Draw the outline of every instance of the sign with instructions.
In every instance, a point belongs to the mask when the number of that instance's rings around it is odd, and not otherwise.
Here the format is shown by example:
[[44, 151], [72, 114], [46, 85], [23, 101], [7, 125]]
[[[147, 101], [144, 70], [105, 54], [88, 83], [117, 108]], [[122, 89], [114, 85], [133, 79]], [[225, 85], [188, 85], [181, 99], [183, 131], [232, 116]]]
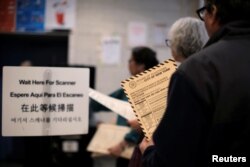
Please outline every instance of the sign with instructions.
[[2, 98], [3, 96], [2, 109], [2, 136], [40, 136], [61, 135], [88, 134], [88, 109], [89, 101], [88, 103], [89, 69], [79, 68], [63, 68], [41, 67], [3, 67], [3, 91]]

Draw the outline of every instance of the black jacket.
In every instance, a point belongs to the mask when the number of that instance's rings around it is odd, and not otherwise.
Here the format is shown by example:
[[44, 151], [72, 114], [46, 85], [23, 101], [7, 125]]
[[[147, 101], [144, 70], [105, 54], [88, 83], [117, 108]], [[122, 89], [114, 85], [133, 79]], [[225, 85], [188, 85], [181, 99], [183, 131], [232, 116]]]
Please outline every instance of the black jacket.
[[[228, 24], [220, 29], [208, 42], [203, 50], [187, 59], [174, 74], [171, 79], [168, 95], [168, 105], [166, 112], [153, 137], [155, 145], [147, 148], [143, 156], [143, 163], [144, 167], [156, 167], [160, 166], [175, 167], [232, 166], [248, 166], [250, 161], [249, 153], [250, 149], [249, 145], [250, 141], [250, 23], [240, 21]], [[227, 158], [219, 158], [225, 161], [232, 161], [227, 163], [217, 162], [212, 162], [213, 155]], [[240, 157], [245, 157], [246, 163], [242, 158]]]

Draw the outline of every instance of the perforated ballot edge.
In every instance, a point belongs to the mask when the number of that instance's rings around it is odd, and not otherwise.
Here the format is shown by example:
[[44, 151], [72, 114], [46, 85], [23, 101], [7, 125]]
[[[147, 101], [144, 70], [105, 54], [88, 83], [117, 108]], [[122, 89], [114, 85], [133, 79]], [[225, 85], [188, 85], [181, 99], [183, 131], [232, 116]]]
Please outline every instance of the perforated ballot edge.
[[162, 117], [165, 112], [167, 103], [167, 94], [169, 82], [172, 75], [177, 69], [177, 65], [174, 60], [168, 59], [162, 63], [127, 79], [122, 81], [121, 85], [135, 114], [144, 134], [148, 141], [151, 140], [153, 133], [158, 125]]

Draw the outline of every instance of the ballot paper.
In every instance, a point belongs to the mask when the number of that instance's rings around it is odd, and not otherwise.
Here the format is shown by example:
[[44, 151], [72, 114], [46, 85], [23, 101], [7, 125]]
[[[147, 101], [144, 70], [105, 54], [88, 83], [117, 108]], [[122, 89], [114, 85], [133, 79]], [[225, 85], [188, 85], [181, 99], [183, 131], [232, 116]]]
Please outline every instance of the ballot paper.
[[177, 66], [174, 61], [170, 59], [160, 64], [135, 76], [129, 78], [129, 79], [122, 81], [121, 84], [125, 92], [138, 120], [145, 135], [148, 140], [151, 140], [152, 135], [159, 123], [165, 111], [167, 103], [167, 94], [169, 82], [172, 75], [176, 70]]
[[[108, 150], [109, 148], [114, 146], [118, 144], [122, 141], [123, 141], [126, 134], [131, 130], [130, 128], [125, 126], [121, 126], [110, 124], [100, 124], [95, 134], [89, 144], [87, 148], [87, 151], [92, 152], [99, 156], [102, 155], [108, 155], [110, 154]], [[131, 158], [134, 149], [134, 145], [128, 145], [121, 154], [121, 157], [129, 159]]]
[[101, 93], [93, 89], [89, 88], [89, 97], [103, 105], [121, 116], [127, 119], [128, 120], [132, 120], [136, 119], [135, 115], [129, 103], [124, 101], [120, 100], [114, 98]]

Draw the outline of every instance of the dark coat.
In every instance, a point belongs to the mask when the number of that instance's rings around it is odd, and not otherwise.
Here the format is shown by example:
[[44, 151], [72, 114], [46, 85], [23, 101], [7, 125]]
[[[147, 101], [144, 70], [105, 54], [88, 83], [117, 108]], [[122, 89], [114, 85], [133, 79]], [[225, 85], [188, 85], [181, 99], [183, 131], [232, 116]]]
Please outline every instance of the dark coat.
[[[245, 166], [249, 165], [250, 137], [250, 23], [244, 22], [233, 22], [221, 28], [208, 42], [203, 50], [187, 59], [174, 74], [171, 79], [168, 95], [168, 106], [165, 114], [161, 122], [155, 132], [153, 138], [155, 145], [147, 148], [143, 156], [143, 167], [156, 167], [160, 166], [173, 167], [194, 167], [217, 166]], [[229, 161], [237, 160], [234, 157], [246, 157], [247, 162], [242, 162], [242, 159], [236, 158], [240, 163], [233, 162], [227, 163], [212, 162], [212, 155], [217, 155], [220, 157], [232, 157]]]

